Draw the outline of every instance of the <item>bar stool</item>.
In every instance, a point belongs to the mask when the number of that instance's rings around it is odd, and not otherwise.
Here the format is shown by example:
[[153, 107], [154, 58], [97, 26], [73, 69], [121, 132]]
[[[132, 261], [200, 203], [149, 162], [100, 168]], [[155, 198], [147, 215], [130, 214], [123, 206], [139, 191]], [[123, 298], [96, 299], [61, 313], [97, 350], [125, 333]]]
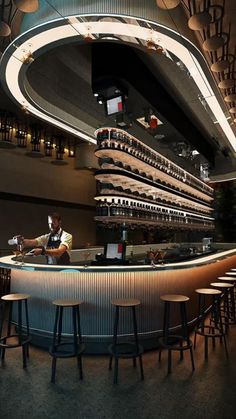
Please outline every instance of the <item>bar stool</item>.
[[[214, 346], [215, 344], [215, 338], [223, 339], [225, 349], [226, 357], [228, 357], [228, 353], [227, 348], [225, 334], [223, 328], [222, 318], [220, 309], [221, 297], [222, 292], [220, 290], [211, 288], [202, 288], [194, 290], [198, 295], [198, 309], [197, 324], [195, 329], [194, 346], [195, 349], [196, 345], [196, 335], [198, 334], [204, 337], [205, 343], [205, 359], [208, 360], [208, 339], [211, 338]], [[212, 324], [206, 324], [205, 322], [207, 309], [206, 302], [207, 296], [211, 301], [210, 313], [214, 323]]]
[[[168, 374], [171, 373], [172, 355], [172, 351], [179, 351], [181, 361], [183, 358], [183, 351], [190, 350], [191, 361], [192, 365], [193, 372], [195, 368], [193, 355], [192, 344], [191, 340], [189, 338], [187, 323], [186, 304], [189, 300], [189, 297], [183, 295], [175, 294], [170, 295], [164, 295], [159, 298], [164, 302], [164, 308], [163, 331], [163, 336], [158, 339], [160, 347], [159, 354], [159, 361], [161, 360], [161, 356], [162, 348], [168, 350]], [[170, 334], [170, 314], [171, 304], [179, 304], [180, 311], [181, 325], [181, 335]]]
[[[138, 356], [139, 360], [141, 378], [143, 381], [144, 377], [142, 359], [143, 347], [139, 344], [138, 340], [138, 336], [136, 314], [135, 308], [141, 304], [140, 300], [136, 299], [115, 299], [110, 302], [115, 308], [114, 330], [113, 335], [113, 342], [108, 349], [110, 353], [109, 368], [111, 371], [112, 367], [112, 361], [114, 356], [115, 361], [114, 376], [114, 384], [117, 384], [118, 380], [118, 362], [120, 358], [125, 359], [132, 358], [134, 367], [136, 367], [136, 359]], [[121, 342], [118, 338], [117, 333], [118, 333], [119, 313], [119, 308], [127, 309], [131, 309], [132, 313], [133, 327], [134, 338], [134, 342], [130, 341]]]
[[[230, 271], [225, 273], [226, 276], [227, 274], [227, 278], [228, 280], [228, 276], [232, 278], [235, 280], [234, 285], [234, 300], [236, 297], [236, 272], [232, 270]], [[233, 282], [231, 278], [231, 280], [232, 284]]]
[[[51, 382], [55, 383], [56, 368], [56, 364], [57, 358], [64, 358], [77, 357], [78, 366], [80, 373], [80, 379], [84, 378], [83, 377], [82, 364], [82, 359], [81, 354], [85, 351], [85, 346], [82, 342], [81, 328], [80, 323], [80, 311], [79, 307], [83, 302], [82, 300], [76, 299], [71, 300], [67, 299], [60, 299], [52, 301], [52, 304], [56, 306], [55, 322], [54, 324], [53, 341], [51, 347], [49, 348], [49, 352], [52, 357], [52, 363]], [[63, 312], [64, 308], [71, 308], [73, 329], [73, 341], [66, 340], [62, 341]]]
[[230, 324], [234, 324], [236, 320], [235, 294], [235, 288], [236, 278], [227, 276], [221, 276], [223, 277], [218, 277], [218, 280], [222, 283], [228, 283], [229, 285], [227, 288], [225, 298], [226, 301], [224, 307], [228, 314], [228, 323]]
[[[29, 355], [29, 343], [31, 339], [29, 335], [29, 321], [27, 300], [31, 296], [27, 294], [14, 293], [16, 294], [8, 294], [1, 297], [2, 301], [9, 302], [9, 311], [7, 323], [7, 335], [0, 337], [1, 360], [4, 361], [5, 357], [5, 350], [13, 348], [22, 347], [23, 368], [27, 368], [27, 364], [26, 360]], [[13, 334], [12, 332], [11, 334], [13, 302], [17, 302], [17, 332]], [[22, 302], [24, 302], [25, 313], [26, 329], [26, 333], [23, 329], [22, 320], [23, 311]]]
[[[226, 320], [226, 331], [227, 333], [229, 324], [233, 324], [235, 320], [235, 316], [234, 312], [235, 310], [234, 303], [234, 286], [232, 283], [220, 280], [220, 282], [216, 282], [209, 284], [212, 286], [220, 290], [222, 290], [223, 308], [223, 313]], [[224, 277], [219, 277], [222, 278]]]

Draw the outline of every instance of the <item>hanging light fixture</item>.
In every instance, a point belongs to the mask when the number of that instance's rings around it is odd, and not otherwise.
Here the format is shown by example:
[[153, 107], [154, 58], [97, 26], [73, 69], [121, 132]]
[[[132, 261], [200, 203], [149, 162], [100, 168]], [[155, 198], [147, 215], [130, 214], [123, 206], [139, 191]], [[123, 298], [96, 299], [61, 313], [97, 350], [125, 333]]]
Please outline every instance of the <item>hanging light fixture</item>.
[[9, 112], [5, 111], [0, 111], [0, 148], [6, 148], [10, 149], [11, 148], [15, 148], [16, 146], [12, 141], [12, 136], [14, 120], [14, 115]]
[[40, 126], [36, 124], [32, 124], [31, 127], [31, 143], [32, 149], [31, 151], [26, 153], [27, 156], [31, 157], [40, 158], [41, 158], [45, 155], [40, 151], [41, 141], [41, 130]]
[[56, 149], [56, 159], [50, 162], [53, 164], [58, 165], [64, 165], [69, 164], [64, 160], [65, 146], [65, 142], [66, 144], [65, 137], [62, 135], [58, 134], [54, 136], [54, 137], [56, 144], [55, 151]]
[[16, 7], [17, 8], [21, 11], [25, 13], [32, 13], [38, 10], [39, 6], [39, 1], [37, 0], [14, 0], [14, 3]]
[[172, 9], [176, 7], [180, 4], [180, 0], [156, 0], [156, 3], [158, 7], [164, 10], [168, 10]]
[[9, 25], [5, 22], [2, 19], [0, 22], [0, 36], [3, 37], [8, 37], [11, 33], [11, 29]]

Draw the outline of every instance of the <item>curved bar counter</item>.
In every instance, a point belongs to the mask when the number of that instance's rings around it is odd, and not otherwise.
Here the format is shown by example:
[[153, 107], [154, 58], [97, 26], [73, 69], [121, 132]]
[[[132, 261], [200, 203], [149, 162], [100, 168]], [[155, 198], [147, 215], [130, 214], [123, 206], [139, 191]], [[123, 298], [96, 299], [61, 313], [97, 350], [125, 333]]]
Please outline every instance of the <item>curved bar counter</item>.
[[[140, 340], [146, 349], [157, 346], [157, 337], [162, 328], [163, 307], [159, 297], [164, 294], [171, 293], [185, 294], [190, 297], [191, 301], [187, 308], [189, 323], [193, 323], [196, 317], [197, 309], [197, 296], [195, 292], [195, 288], [206, 287], [231, 268], [236, 267], [236, 249], [232, 249], [185, 262], [151, 266], [150, 265], [126, 266], [64, 266], [46, 265], [33, 263], [15, 264], [12, 256], [0, 257], [0, 267], [11, 269], [11, 292], [27, 293], [31, 295], [29, 302], [30, 327], [32, 342], [40, 346], [48, 346], [51, 339], [54, 320], [54, 308], [51, 301], [61, 298], [79, 298], [85, 300], [81, 310], [81, 326], [88, 353], [105, 353], [112, 337], [114, 312], [110, 301], [115, 298], [137, 298], [141, 300], [141, 305], [137, 312], [137, 317]], [[128, 336], [132, 329], [131, 319], [122, 313], [120, 321], [120, 334]], [[69, 314], [65, 312], [64, 332], [69, 335], [72, 329]], [[178, 327], [178, 313], [174, 313], [172, 324]]]

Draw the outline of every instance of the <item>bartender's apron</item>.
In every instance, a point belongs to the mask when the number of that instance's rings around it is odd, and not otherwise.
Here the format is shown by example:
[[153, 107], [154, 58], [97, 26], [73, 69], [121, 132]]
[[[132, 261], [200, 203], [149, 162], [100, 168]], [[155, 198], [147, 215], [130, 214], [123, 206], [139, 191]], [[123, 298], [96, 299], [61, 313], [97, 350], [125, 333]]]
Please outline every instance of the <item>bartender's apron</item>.
[[[49, 264], [66, 265], [68, 265], [70, 264], [70, 257], [67, 251], [66, 251], [58, 258], [50, 256], [46, 256], [48, 265]], [[47, 246], [47, 248], [52, 249], [58, 249], [61, 243], [61, 236], [63, 232], [62, 230], [61, 232], [58, 236], [58, 234], [50, 234]]]

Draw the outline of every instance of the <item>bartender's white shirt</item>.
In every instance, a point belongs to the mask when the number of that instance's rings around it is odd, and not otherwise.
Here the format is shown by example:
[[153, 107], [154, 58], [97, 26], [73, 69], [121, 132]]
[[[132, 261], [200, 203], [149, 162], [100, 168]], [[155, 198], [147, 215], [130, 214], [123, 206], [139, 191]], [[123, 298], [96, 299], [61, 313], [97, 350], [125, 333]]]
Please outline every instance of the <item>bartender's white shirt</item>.
[[[72, 235], [69, 233], [68, 233], [60, 228], [60, 230], [53, 236], [55, 239], [56, 240], [60, 239], [61, 241], [60, 245], [61, 244], [65, 245], [67, 249], [67, 251], [70, 255], [70, 251], [72, 248]], [[47, 233], [49, 234], [42, 235], [34, 239], [37, 241], [37, 246], [41, 246], [46, 248], [50, 237], [51, 233]], [[49, 264], [54, 264], [56, 258], [52, 257], [49, 256], [48, 259]]]

